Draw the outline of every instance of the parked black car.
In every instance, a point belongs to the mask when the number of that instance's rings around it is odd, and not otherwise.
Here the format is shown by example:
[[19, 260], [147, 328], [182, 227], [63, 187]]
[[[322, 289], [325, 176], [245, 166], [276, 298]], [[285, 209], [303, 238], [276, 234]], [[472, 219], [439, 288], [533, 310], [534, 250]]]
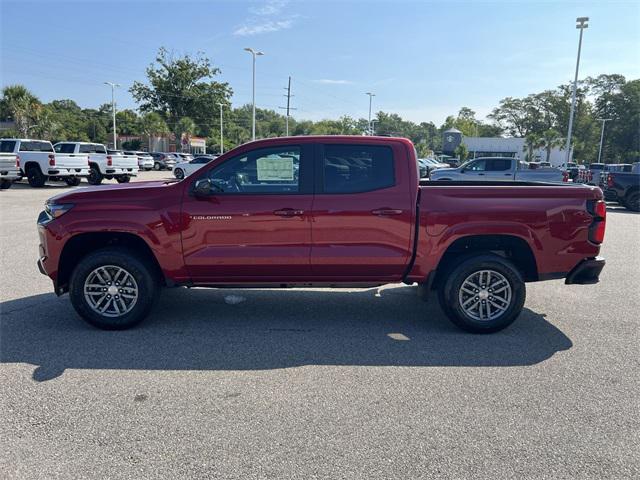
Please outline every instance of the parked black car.
[[611, 201], [615, 201], [624, 206], [628, 209], [634, 211], [640, 211], [640, 163], [635, 163], [632, 168], [632, 172], [611, 172], [607, 174], [606, 182], [603, 186], [603, 192], [606, 200]]

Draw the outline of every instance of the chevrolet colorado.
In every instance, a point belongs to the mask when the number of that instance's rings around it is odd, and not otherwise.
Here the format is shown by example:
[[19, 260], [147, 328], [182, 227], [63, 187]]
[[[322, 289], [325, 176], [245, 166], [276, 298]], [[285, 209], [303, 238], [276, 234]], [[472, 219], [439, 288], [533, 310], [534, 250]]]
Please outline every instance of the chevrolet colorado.
[[104, 329], [122, 329], [136, 324], [148, 314], [161, 286], [245, 287], [376, 286], [393, 282], [418, 283], [421, 292], [436, 290], [443, 310], [458, 327], [474, 332], [495, 332], [512, 323], [522, 310], [525, 299], [525, 282], [564, 278], [567, 284], [596, 283], [605, 260], [597, 256], [604, 236], [606, 211], [600, 188], [568, 184], [540, 184], [520, 182], [419, 182], [415, 150], [409, 139], [383, 137], [313, 136], [266, 139], [248, 143], [224, 154], [181, 181], [154, 181], [80, 189], [50, 198], [38, 219], [40, 270], [51, 278], [57, 295], [68, 293], [77, 313], [90, 323]]

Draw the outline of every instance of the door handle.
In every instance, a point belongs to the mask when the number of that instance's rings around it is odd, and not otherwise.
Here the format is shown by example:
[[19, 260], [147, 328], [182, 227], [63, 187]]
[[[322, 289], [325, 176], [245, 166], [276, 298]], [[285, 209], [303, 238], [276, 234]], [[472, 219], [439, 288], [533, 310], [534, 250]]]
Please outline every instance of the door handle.
[[273, 212], [275, 216], [288, 217], [300, 216], [304, 214], [304, 210], [298, 210], [290, 208], [285, 208], [283, 209], [276, 210]]
[[479, 176], [483, 176], [486, 174], [482, 173], [478, 173]]
[[378, 216], [384, 216], [399, 215], [403, 213], [403, 210], [397, 209], [381, 208], [383, 209], [379, 209], [373, 210], [371, 212], [372, 214]]
[[510, 176], [513, 174], [509, 173], [505, 173], [507, 174], [504, 174], [504, 176]]

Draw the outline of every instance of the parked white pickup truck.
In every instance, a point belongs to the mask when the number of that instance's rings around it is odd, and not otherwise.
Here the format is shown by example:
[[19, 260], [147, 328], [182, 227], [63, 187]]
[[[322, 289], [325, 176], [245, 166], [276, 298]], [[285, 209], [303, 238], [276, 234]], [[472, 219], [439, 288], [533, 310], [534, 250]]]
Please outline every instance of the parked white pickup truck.
[[487, 157], [470, 160], [457, 168], [444, 168], [431, 171], [430, 179], [436, 181], [515, 181], [560, 183], [569, 181], [567, 173], [555, 168], [542, 168], [530, 169], [527, 163], [511, 157]]
[[87, 180], [90, 185], [99, 185], [105, 179], [115, 179], [120, 183], [126, 183], [130, 181], [131, 176], [137, 176], [139, 169], [137, 156], [133, 155], [126, 155], [117, 153], [109, 154], [105, 146], [101, 144], [81, 142], [59, 142], [54, 147], [56, 152], [82, 154], [88, 155], [89, 161], [89, 174]]
[[16, 154], [9, 152], [0, 152], [0, 189], [6, 189], [10, 188], [13, 182], [21, 178], [20, 169]]
[[82, 177], [89, 176], [88, 156], [84, 154], [63, 154], [55, 153], [52, 144], [48, 141], [29, 139], [0, 139], [0, 151], [7, 153], [13, 153], [17, 155], [21, 170], [21, 176], [26, 176], [30, 185], [34, 187], [43, 187], [47, 180], [61, 180], [72, 186], [78, 186]]

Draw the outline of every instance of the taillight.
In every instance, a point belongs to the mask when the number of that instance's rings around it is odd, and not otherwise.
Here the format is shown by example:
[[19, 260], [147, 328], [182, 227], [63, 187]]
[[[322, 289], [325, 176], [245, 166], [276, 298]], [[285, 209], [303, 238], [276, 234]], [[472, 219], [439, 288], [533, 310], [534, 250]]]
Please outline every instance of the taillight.
[[610, 174], [608, 174], [607, 177], [607, 186], [609, 187], [613, 187], [614, 182], [613, 181], [613, 176]]
[[603, 242], [605, 233], [606, 221], [606, 206], [605, 202], [601, 200], [598, 200], [593, 203], [590, 202], [588, 206], [589, 213], [593, 216], [593, 222], [589, 229], [589, 240], [594, 243], [599, 244]]
[[587, 179], [588, 177], [588, 182], [591, 182], [593, 179], [593, 172], [589, 171], [588, 174]]
[[19, 168], [20, 168], [20, 158], [18, 154], [16, 157], [16, 167]]
[[112, 166], [112, 157], [110, 156], [108, 156], [106, 157], [107, 161], [107, 166]]
[[54, 154], [50, 154], [48, 155], [49, 161], [49, 165], [51, 166], [55, 166], [55, 156]]

